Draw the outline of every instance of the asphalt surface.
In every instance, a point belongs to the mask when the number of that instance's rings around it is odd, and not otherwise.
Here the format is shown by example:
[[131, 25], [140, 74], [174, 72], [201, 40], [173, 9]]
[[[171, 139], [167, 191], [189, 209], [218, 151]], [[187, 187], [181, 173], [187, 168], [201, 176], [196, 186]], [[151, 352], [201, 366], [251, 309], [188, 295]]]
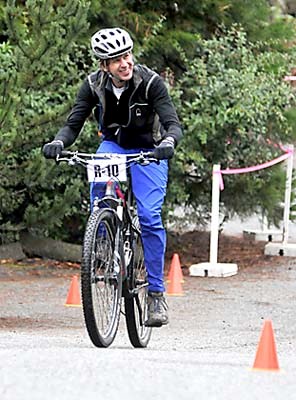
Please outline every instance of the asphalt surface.
[[[78, 270], [57, 271], [53, 270], [43, 271], [16, 267], [0, 266], [0, 400], [18, 400], [135, 399], [197, 399], [201, 400], [256, 399], [280, 399], [291, 400], [296, 398], [296, 326], [295, 322], [296, 278], [296, 262], [283, 257], [282, 266], [251, 267], [240, 270], [236, 276], [225, 278], [199, 278], [186, 276], [183, 285], [183, 296], [168, 296], [170, 311], [170, 324], [166, 327], [154, 329], [150, 345], [145, 349], [135, 349], [130, 345], [122, 316], [119, 331], [114, 343], [107, 349], [94, 348], [85, 331], [81, 307], [64, 307], [72, 276]], [[261, 331], [265, 320], [271, 320], [275, 337], [277, 355], [280, 369], [276, 371], [252, 371]]]

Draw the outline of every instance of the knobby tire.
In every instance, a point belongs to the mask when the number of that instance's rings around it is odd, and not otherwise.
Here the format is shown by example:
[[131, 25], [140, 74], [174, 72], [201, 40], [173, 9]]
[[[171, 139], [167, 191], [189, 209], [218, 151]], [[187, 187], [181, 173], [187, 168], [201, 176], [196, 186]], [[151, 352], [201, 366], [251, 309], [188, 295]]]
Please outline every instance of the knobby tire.
[[122, 266], [120, 253], [116, 248], [117, 217], [111, 210], [105, 209], [101, 209], [93, 212], [90, 216], [86, 227], [83, 244], [81, 271], [81, 286], [83, 310], [86, 327], [90, 338], [93, 344], [98, 347], [109, 347], [115, 338], [118, 329], [122, 291]]
[[[125, 301], [125, 310], [126, 324], [129, 338], [132, 345], [137, 348], [142, 348], [147, 347], [151, 337], [151, 328], [145, 326], [145, 322], [147, 319], [147, 312], [148, 308], [147, 303], [148, 290], [147, 285], [147, 274], [144, 262], [143, 247], [141, 238], [135, 230], [133, 230], [132, 246], [133, 252], [133, 256], [131, 262], [131, 267], [129, 270], [129, 286], [132, 291], [134, 288], [134, 294], [125, 296], [124, 303]], [[139, 227], [139, 223], [137, 217], [133, 224]]]

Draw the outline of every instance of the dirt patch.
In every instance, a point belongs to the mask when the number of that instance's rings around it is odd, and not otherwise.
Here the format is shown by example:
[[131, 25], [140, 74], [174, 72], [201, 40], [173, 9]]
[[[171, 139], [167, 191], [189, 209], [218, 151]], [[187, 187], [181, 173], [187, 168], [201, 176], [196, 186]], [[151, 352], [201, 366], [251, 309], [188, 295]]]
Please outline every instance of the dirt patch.
[[[236, 263], [240, 269], [250, 267], [262, 267], [268, 265], [278, 265], [284, 263], [286, 258], [291, 262], [296, 261], [296, 258], [277, 256], [268, 256], [264, 254], [265, 241], [256, 241], [242, 237], [230, 236], [221, 234], [219, 237], [218, 261], [224, 263]], [[188, 268], [193, 264], [209, 261], [210, 245], [210, 233], [202, 231], [194, 231], [181, 234], [169, 232], [167, 236], [167, 249], [165, 261], [165, 267], [166, 273], [169, 269], [173, 254], [178, 252], [180, 259], [181, 265], [185, 274], [188, 272]], [[18, 262], [11, 260], [2, 260], [0, 263], [0, 280], [6, 279], [16, 280], [24, 274], [34, 276], [65, 276], [71, 273], [79, 273], [80, 263], [65, 262], [39, 258], [29, 258]], [[6, 266], [18, 266], [17, 271], [15, 268], [1, 269], [1, 264]]]
[[61, 321], [57, 321], [56, 319], [34, 318], [17, 316], [15, 317], [0, 317], [0, 323], [1, 329], [11, 330], [18, 329], [26, 329], [29, 327], [34, 327], [34, 331], [38, 330], [38, 329], [42, 330], [47, 329], [56, 329], [57, 325], [60, 327], [64, 328], [68, 327], [66, 323], [62, 324]]
[[[275, 256], [269, 256], [264, 254], [266, 242], [249, 239], [242, 237], [230, 236], [219, 234], [218, 262], [225, 263], [236, 263], [240, 269], [248, 267], [260, 267], [268, 265], [278, 265], [284, 263], [285, 258], [292, 261], [291, 257]], [[193, 264], [209, 261], [210, 249], [210, 232], [193, 231], [182, 234], [169, 233], [166, 258], [166, 268], [169, 268], [171, 259], [174, 253], [178, 253], [180, 258], [181, 265], [185, 271]]]
[[45, 278], [56, 277], [67, 277], [71, 275], [80, 273], [80, 263], [64, 262], [55, 260], [38, 258], [27, 258], [20, 261], [15, 261], [12, 259], [0, 260], [0, 281], [12, 281], [23, 280], [25, 276], [31, 279], [41, 277]]

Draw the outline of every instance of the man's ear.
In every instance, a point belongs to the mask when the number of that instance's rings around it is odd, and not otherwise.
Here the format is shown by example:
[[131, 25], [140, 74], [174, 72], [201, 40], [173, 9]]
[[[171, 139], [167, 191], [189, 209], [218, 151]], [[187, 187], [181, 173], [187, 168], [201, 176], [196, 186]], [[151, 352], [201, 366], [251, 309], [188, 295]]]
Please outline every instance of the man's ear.
[[100, 62], [100, 67], [102, 71], [107, 72], [108, 72], [108, 69], [107, 62], [104, 60]]

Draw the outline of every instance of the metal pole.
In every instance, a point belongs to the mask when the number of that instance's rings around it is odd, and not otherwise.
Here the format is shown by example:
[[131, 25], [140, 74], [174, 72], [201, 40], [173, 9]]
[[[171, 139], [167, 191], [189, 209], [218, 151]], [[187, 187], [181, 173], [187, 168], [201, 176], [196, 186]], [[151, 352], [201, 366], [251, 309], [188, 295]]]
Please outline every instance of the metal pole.
[[293, 145], [289, 145], [289, 149], [291, 150], [291, 154], [289, 158], [287, 159], [286, 176], [285, 198], [284, 212], [283, 231], [283, 243], [286, 244], [288, 243], [289, 231], [289, 222], [290, 216], [291, 198], [292, 184], [293, 166], [293, 151], [294, 147]]
[[220, 182], [220, 175], [219, 173], [220, 169], [220, 165], [218, 164], [213, 166], [212, 181], [212, 195], [211, 218], [211, 227], [210, 250], [210, 264], [217, 264], [218, 256], [218, 245], [219, 223], [219, 212], [220, 190], [219, 184]]

